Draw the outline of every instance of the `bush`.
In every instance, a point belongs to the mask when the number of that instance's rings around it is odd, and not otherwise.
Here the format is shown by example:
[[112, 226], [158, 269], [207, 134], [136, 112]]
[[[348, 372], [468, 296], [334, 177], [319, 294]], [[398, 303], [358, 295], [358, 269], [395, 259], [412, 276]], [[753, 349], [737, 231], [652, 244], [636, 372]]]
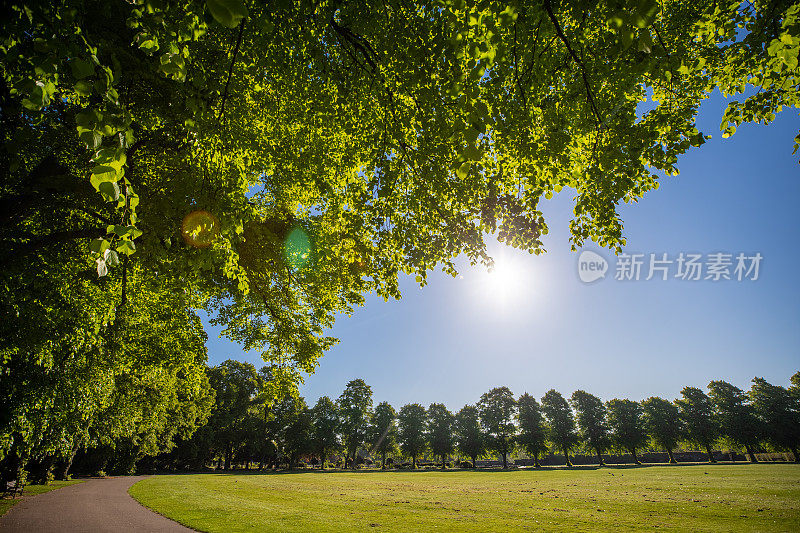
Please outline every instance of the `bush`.
[[461, 461], [460, 466], [462, 468], [473, 468], [473, 464], [469, 461]]

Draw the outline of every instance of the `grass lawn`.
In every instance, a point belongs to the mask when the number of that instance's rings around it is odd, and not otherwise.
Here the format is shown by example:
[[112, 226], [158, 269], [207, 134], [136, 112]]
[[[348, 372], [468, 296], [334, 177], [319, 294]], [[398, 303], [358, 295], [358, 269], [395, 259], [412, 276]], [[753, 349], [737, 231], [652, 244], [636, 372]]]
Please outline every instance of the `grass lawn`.
[[644, 529], [710, 531], [800, 531], [800, 464], [743, 464], [739, 465], [698, 465], [587, 469], [553, 469], [506, 471], [408, 471], [314, 472], [247, 474], [207, 474], [158, 476], [136, 483], [130, 490], [131, 495], [145, 505], [170, 518], [201, 531], [303, 531], [492, 531], [545, 529], [551, 531], [639, 530]]
[[[39, 494], [67, 486], [82, 482], [84, 480], [70, 480], [66, 481], [54, 481], [47, 485], [25, 485], [23, 493], [25, 496]], [[4, 515], [10, 508], [21, 500], [21, 497], [12, 498], [8, 497], [0, 499], [0, 516]]]

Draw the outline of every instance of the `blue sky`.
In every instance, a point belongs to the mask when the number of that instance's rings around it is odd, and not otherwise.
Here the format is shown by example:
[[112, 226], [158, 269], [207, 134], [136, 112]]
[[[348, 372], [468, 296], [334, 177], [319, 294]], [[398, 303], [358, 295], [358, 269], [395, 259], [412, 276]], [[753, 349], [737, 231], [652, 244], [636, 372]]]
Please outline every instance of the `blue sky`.
[[[324, 356], [315, 374], [307, 377], [300, 391], [311, 405], [323, 394], [336, 398], [350, 379], [362, 378], [372, 386], [375, 402], [386, 400], [393, 404], [443, 402], [452, 410], [473, 402], [493, 386], [506, 385], [517, 395], [526, 391], [540, 398], [551, 387], [567, 395], [581, 388], [607, 399], [618, 397], [639, 400], [655, 394], [674, 399], [686, 385], [705, 387], [711, 379], [724, 379], [746, 389], [754, 375], [783, 386], [800, 367], [800, 247], [797, 203], [800, 199], [800, 154], [790, 154], [800, 123], [796, 111], [782, 112], [771, 126], [742, 125], [731, 139], [722, 139], [718, 129], [725, 103], [719, 94], [701, 105], [698, 127], [713, 139], [679, 159], [680, 176], [661, 179], [661, 186], [638, 203], [621, 207], [627, 240], [626, 253], [645, 253], [644, 278], [650, 253], [668, 253], [672, 260], [679, 252], [762, 254], [758, 281], [614, 280], [614, 254], [591, 243], [584, 248], [598, 252], [611, 263], [606, 277], [586, 285], [577, 276], [578, 254], [569, 250], [568, 222], [571, 218], [574, 192], [566, 190], [543, 204], [550, 232], [544, 240], [548, 253], [537, 258], [493, 243], [498, 272], [489, 276], [481, 266], [463, 268], [458, 279], [436, 272], [422, 290], [410, 278], [401, 281], [403, 300], [386, 302], [373, 296], [350, 317], [341, 317], [331, 333], [342, 341]], [[262, 366], [260, 358], [221, 338], [206, 320], [210, 365], [232, 357]]]

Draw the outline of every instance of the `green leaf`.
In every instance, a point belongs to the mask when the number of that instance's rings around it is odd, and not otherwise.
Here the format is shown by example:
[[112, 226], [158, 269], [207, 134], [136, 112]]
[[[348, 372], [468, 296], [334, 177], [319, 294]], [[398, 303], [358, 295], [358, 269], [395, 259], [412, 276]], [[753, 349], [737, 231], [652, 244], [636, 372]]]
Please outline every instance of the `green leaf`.
[[73, 76], [78, 80], [81, 80], [85, 78], [95, 74], [94, 65], [89, 61], [84, 60], [79, 58], [74, 58], [69, 62]]
[[93, 130], [85, 130], [78, 134], [80, 139], [89, 149], [93, 150], [97, 149], [100, 145], [102, 141], [102, 136], [100, 132]]
[[212, 16], [221, 24], [229, 28], [235, 28], [248, 13], [247, 8], [241, 0], [207, 0], [206, 4]]
[[119, 258], [117, 252], [109, 249], [106, 249], [104, 253], [103, 257], [106, 262], [108, 266], [116, 266], [120, 264]]
[[98, 238], [91, 241], [90, 246], [90, 251], [97, 253], [102, 253], [110, 247], [110, 242], [102, 238]]
[[93, 85], [89, 82], [85, 80], [79, 80], [75, 85], [75, 90], [79, 95], [83, 96], [87, 96], [91, 95]]
[[468, 160], [477, 161], [481, 159], [483, 155], [482, 151], [474, 145], [468, 145], [461, 154]]
[[98, 190], [106, 202], [115, 201], [119, 198], [119, 188], [116, 182], [104, 181], [99, 184]]
[[132, 241], [128, 240], [123, 240], [116, 248], [117, 251], [124, 254], [129, 256], [135, 253], [135, 245]]

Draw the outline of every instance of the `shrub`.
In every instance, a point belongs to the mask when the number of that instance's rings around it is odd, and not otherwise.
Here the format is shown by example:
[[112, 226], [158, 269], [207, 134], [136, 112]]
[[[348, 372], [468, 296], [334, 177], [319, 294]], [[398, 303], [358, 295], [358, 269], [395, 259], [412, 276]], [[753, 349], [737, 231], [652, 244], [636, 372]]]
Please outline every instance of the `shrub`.
[[460, 466], [462, 468], [473, 468], [473, 464], [469, 461], [461, 461]]

